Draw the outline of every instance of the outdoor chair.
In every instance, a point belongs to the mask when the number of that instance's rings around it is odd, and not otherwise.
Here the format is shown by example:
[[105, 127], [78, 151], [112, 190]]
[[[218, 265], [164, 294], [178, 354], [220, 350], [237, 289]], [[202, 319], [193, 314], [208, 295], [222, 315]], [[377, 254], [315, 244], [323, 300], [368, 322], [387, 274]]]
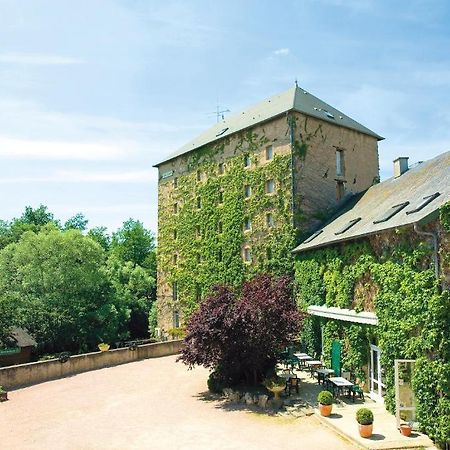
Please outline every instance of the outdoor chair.
[[289, 378], [286, 383], [286, 387], [285, 390], [289, 396], [290, 394], [291, 396], [291, 390], [294, 389], [295, 389], [297, 394], [299, 393], [299, 387], [300, 379], [295, 376], [296, 377]]
[[364, 392], [362, 388], [363, 383], [362, 383], [360, 379], [356, 379], [356, 380], [351, 388], [351, 392], [353, 400], [354, 403], [356, 395], [362, 400], [365, 401]]

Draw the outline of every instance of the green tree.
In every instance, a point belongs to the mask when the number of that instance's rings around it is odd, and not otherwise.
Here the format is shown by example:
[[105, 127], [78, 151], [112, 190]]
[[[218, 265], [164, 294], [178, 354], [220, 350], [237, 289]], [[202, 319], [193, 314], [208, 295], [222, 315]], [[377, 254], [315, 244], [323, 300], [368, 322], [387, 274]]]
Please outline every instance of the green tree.
[[111, 238], [109, 234], [107, 232], [107, 228], [102, 226], [103, 227], [95, 227], [89, 230], [87, 234], [88, 238], [89, 237], [98, 243], [105, 251], [109, 251], [111, 242]]
[[129, 319], [129, 309], [114, 296], [105, 269], [105, 253], [98, 243], [89, 238], [83, 236], [79, 230], [70, 230], [62, 232], [53, 224], [47, 224], [42, 227], [39, 233], [29, 232], [24, 233], [18, 242], [10, 244], [0, 252], [0, 296], [3, 302], [14, 302], [12, 309], [16, 311], [15, 324], [27, 327], [45, 349], [50, 351], [92, 349], [101, 340], [112, 341], [118, 338], [119, 325]]
[[64, 229], [67, 230], [72, 229], [76, 229], [82, 231], [82, 232], [86, 230], [87, 225], [88, 221], [82, 213], [77, 213], [66, 221], [64, 225]]

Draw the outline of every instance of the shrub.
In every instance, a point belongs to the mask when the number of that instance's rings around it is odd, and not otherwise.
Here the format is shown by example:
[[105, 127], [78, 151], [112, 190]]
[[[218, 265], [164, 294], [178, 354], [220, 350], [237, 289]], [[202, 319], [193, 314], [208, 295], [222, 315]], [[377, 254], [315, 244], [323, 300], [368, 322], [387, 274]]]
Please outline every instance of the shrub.
[[369, 425], [373, 423], [374, 419], [372, 411], [366, 408], [361, 408], [357, 410], [356, 414], [356, 418], [357, 422], [361, 425]]
[[332, 393], [326, 390], [322, 391], [318, 394], [318, 402], [323, 405], [331, 405], [333, 402], [333, 397]]
[[280, 377], [274, 376], [275, 377], [267, 378], [264, 380], [263, 384], [266, 388], [270, 390], [271, 388], [280, 386], [284, 386], [286, 383], [285, 379], [284, 379]]
[[268, 275], [260, 275], [244, 284], [240, 295], [232, 287], [222, 286], [215, 287], [212, 293], [200, 306], [199, 310], [192, 315], [187, 325], [187, 334], [179, 359], [189, 366], [202, 365], [215, 371], [219, 371], [224, 378], [235, 384], [242, 382], [255, 385], [262, 381], [268, 371], [275, 366], [277, 357], [282, 348], [288, 345], [299, 333], [303, 317], [298, 311], [293, 300], [292, 285], [291, 280], [287, 277], [276, 278]]
[[186, 332], [184, 328], [178, 327], [179, 328], [175, 327], [168, 330], [168, 334], [173, 338], [171, 339], [182, 339], [186, 336]]
[[5, 393], [6, 391], [2, 388], [4, 387], [0, 385], [0, 393]]
[[226, 387], [226, 383], [224, 379], [220, 373], [216, 371], [213, 371], [209, 376], [207, 382], [208, 388], [210, 392], [215, 393], [222, 393], [223, 389]]

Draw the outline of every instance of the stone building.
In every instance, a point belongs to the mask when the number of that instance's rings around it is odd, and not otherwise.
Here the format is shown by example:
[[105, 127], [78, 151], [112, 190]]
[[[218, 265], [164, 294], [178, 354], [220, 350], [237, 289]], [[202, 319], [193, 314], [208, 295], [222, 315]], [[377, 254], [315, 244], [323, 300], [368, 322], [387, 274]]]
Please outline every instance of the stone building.
[[422, 429], [439, 442], [446, 442], [450, 437], [450, 429], [438, 417], [448, 416], [450, 404], [450, 291], [450, 151], [427, 161], [408, 167], [408, 158], [398, 158], [394, 163], [394, 176], [351, 198], [334, 217], [305, 240], [294, 251], [297, 256], [295, 276], [298, 300], [301, 309], [309, 313], [301, 339], [306, 351], [322, 355], [328, 366], [335, 360], [340, 364], [336, 370], [365, 383], [365, 389], [374, 400], [385, 403], [388, 410], [397, 412], [398, 420], [420, 422]]
[[237, 285], [257, 272], [287, 273], [294, 271], [291, 250], [299, 240], [350, 196], [366, 189], [379, 180], [378, 147], [380, 136], [299, 87], [295, 86], [244, 111], [227, 117], [157, 164], [159, 172], [158, 201], [158, 275], [157, 298], [159, 326], [166, 330], [181, 325], [184, 317], [193, 311], [211, 286], [217, 283], [229, 283]]

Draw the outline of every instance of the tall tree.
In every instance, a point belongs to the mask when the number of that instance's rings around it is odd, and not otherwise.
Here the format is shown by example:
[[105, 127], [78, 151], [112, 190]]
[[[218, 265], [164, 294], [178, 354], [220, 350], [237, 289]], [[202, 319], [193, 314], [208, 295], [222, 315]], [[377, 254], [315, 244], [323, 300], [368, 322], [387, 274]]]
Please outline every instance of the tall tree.
[[64, 227], [65, 230], [72, 229], [76, 229], [82, 231], [82, 232], [86, 230], [87, 225], [88, 221], [82, 213], [78, 213], [71, 217], [65, 222]]

